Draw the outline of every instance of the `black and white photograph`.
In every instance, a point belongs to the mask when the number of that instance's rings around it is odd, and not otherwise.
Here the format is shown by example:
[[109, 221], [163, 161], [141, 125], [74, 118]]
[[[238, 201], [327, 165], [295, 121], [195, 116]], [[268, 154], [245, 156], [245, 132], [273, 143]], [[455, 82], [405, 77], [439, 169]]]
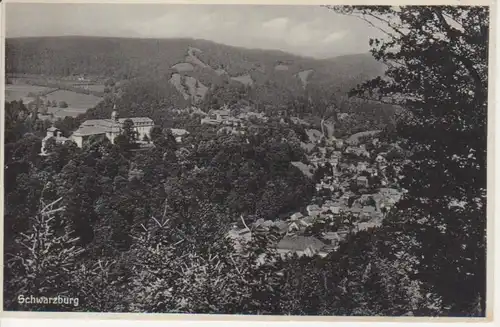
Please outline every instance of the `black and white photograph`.
[[488, 72], [491, 55], [490, 6], [454, 5], [381, 5], [133, 3], [5, 3], [5, 64], [3, 112], [3, 312], [207, 314], [226, 315], [340, 317], [450, 317], [486, 319], [491, 313], [487, 259], [487, 200]]

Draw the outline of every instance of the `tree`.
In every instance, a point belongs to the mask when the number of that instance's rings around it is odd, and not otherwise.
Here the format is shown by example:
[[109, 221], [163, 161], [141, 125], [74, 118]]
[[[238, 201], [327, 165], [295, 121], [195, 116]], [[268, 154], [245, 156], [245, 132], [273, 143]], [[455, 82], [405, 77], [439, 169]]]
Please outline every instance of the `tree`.
[[126, 119], [123, 124], [122, 130], [123, 128], [122, 135], [125, 137], [129, 144], [134, 144], [137, 139], [137, 132], [134, 128], [134, 122], [130, 119]]
[[48, 111], [49, 102], [45, 103], [44, 104], [43, 100], [41, 100], [40, 105], [40, 113], [43, 115], [47, 115]]
[[110, 78], [106, 80], [104, 84], [107, 87], [114, 87], [115, 85], [116, 84], [114, 79], [112, 78]]
[[68, 106], [67, 102], [63, 101], [60, 101], [58, 105], [60, 108], [67, 108]]
[[[72, 293], [74, 282], [73, 274], [77, 268], [77, 261], [84, 249], [76, 245], [77, 239], [72, 236], [72, 230], [60, 218], [59, 212], [63, 211], [65, 207], [53, 208], [62, 200], [60, 198], [50, 203], [44, 203], [43, 198], [40, 202], [40, 209], [36, 216], [32, 217], [30, 231], [18, 235], [17, 241], [20, 246], [18, 252], [7, 254], [7, 268], [8, 274], [7, 292], [11, 294], [8, 307], [15, 308], [20, 305], [21, 310], [23, 308], [22, 304], [16, 303], [19, 295], [44, 296], [48, 297], [60, 295], [65, 296], [76, 296]], [[61, 311], [61, 305], [46, 305], [40, 305], [35, 309], [50, 309], [56, 307]]]
[[151, 138], [152, 141], [155, 142], [155, 140], [162, 136], [163, 132], [161, 127], [159, 126], [154, 126], [151, 130], [150, 134]]
[[486, 227], [486, 127], [487, 110], [489, 13], [488, 7], [437, 6], [423, 7], [343, 7], [329, 7], [340, 13], [353, 15], [366, 21], [384, 32], [384, 37], [370, 40], [373, 56], [389, 66], [384, 78], [379, 78], [366, 82], [352, 93], [377, 100], [402, 105], [406, 114], [398, 123], [396, 136], [407, 140], [412, 153], [411, 164], [406, 166], [403, 172], [404, 178], [401, 184], [409, 192], [399, 206], [399, 213], [392, 216], [386, 223], [388, 229], [398, 230], [397, 226], [405, 226], [405, 231], [413, 237], [412, 247], [408, 250], [421, 259], [418, 265], [417, 279], [432, 286], [443, 299], [444, 306], [449, 308], [449, 315], [484, 315], [486, 291], [485, 237]]

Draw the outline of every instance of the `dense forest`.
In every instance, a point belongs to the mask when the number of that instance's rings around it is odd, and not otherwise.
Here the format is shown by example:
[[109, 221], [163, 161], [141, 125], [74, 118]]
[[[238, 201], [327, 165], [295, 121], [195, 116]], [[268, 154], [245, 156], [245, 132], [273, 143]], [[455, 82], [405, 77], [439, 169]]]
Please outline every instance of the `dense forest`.
[[[203, 96], [206, 87], [209, 91], [218, 86], [230, 84], [234, 88], [248, 86], [245, 81], [237, 79], [244, 75], [251, 84], [251, 93], [247, 95], [251, 101], [261, 106], [280, 104], [291, 95], [304, 93], [309, 86], [332, 90], [341, 95], [363, 81], [381, 75], [385, 66], [372, 58], [370, 54], [364, 54], [345, 56], [324, 60], [300, 57], [280, 51], [246, 49], [219, 44], [210, 41], [187, 39], [139, 39], [84, 37], [45, 37], [43, 38], [22, 38], [6, 39], [6, 72], [10, 75], [28, 76], [32, 75], [64, 78], [83, 74], [96, 80], [137, 81], [141, 84], [152, 84], [178, 94], [171, 99], [167, 98], [171, 106], [182, 106], [189, 100], [179, 95], [180, 90], [187, 88], [187, 94], [191, 96], [198, 92]], [[191, 85], [191, 91], [186, 84], [186, 77], [199, 86]], [[302, 80], [300, 72], [310, 72]], [[180, 78], [179, 85], [175, 80], [174, 76]], [[276, 67], [286, 67], [285, 71]]]
[[[20, 102], [5, 103], [4, 310], [27, 310], [17, 302], [18, 294], [61, 295], [80, 298], [80, 306], [31, 305], [28, 310], [242, 314], [400, 316], [484, 316], [486, 311], [486, 161], [488, 9], [481, 7], [385, 7], [326, 7], [341, 14], [383, 18], [401, 24], [391, 25], [385, 39], [371, 41], [373, 58], [386, 65], [385, 77], [349, 84], [349, 95], [331, 86], [312, 88], [277, 104], [257, 104], [251, 94], [256, 88], [216, 81], [199, 107], [247, 105], [270, 116], [268, 122], [244, 135], [219, 133], [215, 128], [200, 124], [197, 115], [176, 112], [168, 98], [181, 95], [168, 85], [168, 71], [193, 43], [181, 40], [186, 46], [170, 46], [173, 41], [92, 39], [95, 48], [80, 50], [88, 39], [52, 40], [7, 40], [7, 64], [8, 71], [39, 74], [101, 73], [124, 80], [118, 96], [108, 97], [81, 117], [61, 120], [55, 124], [68, 134], [87, 118], [108, 118], [114, 102], [126, 116], [150, 116], [158, 126], [150, 134], [154, 146], [140, 152], [133, 148], [128, 134], [112, 145], [106, 138], [94, 138], [81, 149], [71, 142], [47, 145], [50, 156], [40, 156], [41, 140], [47, 127]], [[233, 241], [225, 236], [233, 225], [247, 225], [259, 219], [273, 220], [304, 208], [316, 194], [313, 182], [291, 163], [305, 160], [304, 127], [290, 122], [292, 116], [307, 119], [323, 130], [327, 120], [334, 121], [336, 137], [380, 127], [385, 143], [398, 142], [408, 154], [409, 163], [404, 166], [400, 183], [406, 191], [404, 198], [386, 216], [381, 226], [348, 235], [337, 249], [325, 256], [283, 258], [270, 246], [280, 235], [276, 229], [252, 229], [250, 241], [235, 253]], [[226, 60], [239, 57], [233, 53], [223, 54], [203, 40], [194, 45], [203, 50], [199, 57], [217, 69], [229, 69]], [[162, 69], [157, 66], [164, 48], [182, 50]], [[49, 66], [39, 64], [54, 55], [52, 51], [66, 51], [68, 61]], [[273, 66], [277, 60], [296, 62], [296, 73], [305, 60], [276, 52], [270, 61]], [[259, 51], [247, 51], [245, 62], [268, 64]], [[169, 128], [188, 128], [191, 134], [179, 144]], [[327, 71], [336, 61], [327, 59], [317, 71]], [[348, 113], [351, 120], [339, 121], [337, 113]], [[50, 42], [39, 58], [40, 42]], [[393, 112], [387, 113], [383, 102], [390, 102]], [[356, 110], [356, 102], [372, 110]], [[394, 104], [405, 110], [394, 115]], [[230, 74], [242, 74], [234, 65]], [[140, 76], [155, 71], [159, 75]], [[335, 106], [327, 106], [334, 98]]]

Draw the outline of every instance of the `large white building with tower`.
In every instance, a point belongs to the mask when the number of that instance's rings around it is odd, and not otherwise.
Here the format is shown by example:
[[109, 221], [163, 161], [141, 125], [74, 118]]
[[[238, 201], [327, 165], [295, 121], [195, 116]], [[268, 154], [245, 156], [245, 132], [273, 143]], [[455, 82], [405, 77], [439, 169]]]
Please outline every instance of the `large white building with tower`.
[[97, 135], [101, 135], [106, 136], [113, 144], [115, 138], [122, 133], [124, 122], [129, 119], [134, 123], [133, 127], [137, 134], [139, 140], [142, 140], [146, 134], [150, 139], [150, 132], [154, 125], [153, 120], [147, 117], [141, 117], [119, 118], [115, 106], [110, 119], [106, 119], [88, 120], [82, 123], [78, 129], [71, 135], [71, 139], [80, 147], [92, 136]]

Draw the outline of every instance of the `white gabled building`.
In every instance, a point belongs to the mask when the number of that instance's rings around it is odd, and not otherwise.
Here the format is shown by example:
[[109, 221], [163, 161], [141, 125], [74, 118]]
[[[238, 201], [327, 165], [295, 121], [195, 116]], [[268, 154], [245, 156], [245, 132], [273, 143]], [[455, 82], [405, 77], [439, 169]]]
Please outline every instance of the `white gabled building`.
[[55, 127], [51, 126], [53, 127], [48, 128], [46, 136], [42, 139], [41, 153], [39, 154], [44, 155], [48, 155], [47, 151], [46, 150], [46, 144], [49, 139], [54, 139], [57, 144], [62, 144], [66, 142], [66, 141], [70, 141], [70, 139], [63, 136], [61, 131]]
[[82, 123], [78, 129], [71, 135], [71, 139], [80, 147], [92, 136], [97, 135], [101, 135], [106, 136], [113, 144], [115, 138], [120, 135], [123, 129], [123, 126], [126, 120], [130, 120], [134, 123], [133, 127], [137, 134], [140, 141], [146, 136], [150, 139], [150, 132], [154, 125], [153, 120], [147, 117], [118, 118], [118, 114], [115, 107], [110, 119], [104, 119], [88, 120]]

